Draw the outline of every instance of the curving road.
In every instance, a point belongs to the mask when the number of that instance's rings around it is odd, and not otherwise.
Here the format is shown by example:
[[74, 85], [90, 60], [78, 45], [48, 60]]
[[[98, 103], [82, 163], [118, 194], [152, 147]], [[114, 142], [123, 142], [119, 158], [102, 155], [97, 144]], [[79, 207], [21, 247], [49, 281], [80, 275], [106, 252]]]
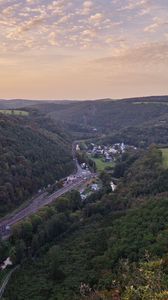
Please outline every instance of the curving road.
[[1, 299], [4, 293], [6, 287], [11, 277], [11, 276], [18, 267], [19, 269], [19, 266], [17, 266], [9, 272], [4, 281], [2, 284], [2, 286], [0, 288], [0, 299]]

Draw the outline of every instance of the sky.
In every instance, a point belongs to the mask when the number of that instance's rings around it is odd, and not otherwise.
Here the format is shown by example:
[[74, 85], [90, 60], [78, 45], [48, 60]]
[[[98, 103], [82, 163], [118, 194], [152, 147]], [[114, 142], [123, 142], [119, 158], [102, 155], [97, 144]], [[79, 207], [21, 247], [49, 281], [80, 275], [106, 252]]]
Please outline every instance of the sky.
[[87, 99], [110, 98], [114, 99], [128, 97], [152, 95], [168, 95], [168, 0], [67, 0], [0, 0], [0, 98], [53, 99]]

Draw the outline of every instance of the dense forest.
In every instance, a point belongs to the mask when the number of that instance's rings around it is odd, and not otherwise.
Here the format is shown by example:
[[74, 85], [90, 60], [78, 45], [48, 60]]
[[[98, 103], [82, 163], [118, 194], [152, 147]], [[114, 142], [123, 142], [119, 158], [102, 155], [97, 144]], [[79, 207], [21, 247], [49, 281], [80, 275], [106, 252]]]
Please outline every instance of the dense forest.
[[[51, 206], [44, 208], [37, 214], [20, 223], [13, 228], [13, 232], [10, 242], [4, 242], [2, 249], [6, 250], [11, 242], [10, 255], [14, 263], [21, 263], [19, 270], [13, 275], [12, 280], [6, 292], [4, 299], [32, 299], [44, 300], [93, 299], [98, 300], [107, 299], [140, 299], [166, 299], [168, 291], [167, 245], [168, 203], [168, 188], [167, 183], [168, 169], [164, 168], [162, 154], [160, 150], [153, 146], [146, 150], [141, 150], [134, 153], [127, 153], [117, 162], [114, 172], [119, 179], [117, 190], [112, 194], [107, 188], [98, 192], [85, 202], [81, 202], [80, 194], [74, 191]], [[105, 187], [109, 184], [109, 175], [103, 172], [100, 176]]]
[[168, 96], [162, 96], [160, 97], [149, 97], [126, 99], [116, 101], [109, 99], [95, 101], [67, 102], [62, 103], [54, 102], [49, 105], [45, 102], [34, 105], [28, 107], [28, 111], [32, 113], [39, 113], [50, 118], [55, 122], [63, 122], [64, 128], [73, 134], [74, 139], [90, 138], [94, 137], [104, 143], [122, 142], [144, 148], [153, 143], [163, 145], [168, 144]]
[[141, 126], [150, 122], [157, 123], [164, 122], [165, 117], [167, 121], [168, 105], [168, 97], [166, 96], [164, 97], [152, 97], [138, 98], [128, 99], [113, 101], [109, 99], [94, 101], [86, 101], [62, 104], [53, 103], [52, 105], [48, 106], [46, 103], [41, 105], [31, 106], [41, 111], [39, 112], [45, 113], [49, 116], [54, 120], [62, 120], [66, 124], [67, 124], [74, 129], [76, 125], [82, 129], [89, 130], [96, 128], [99, 134], [102, 133], [114, 133], [119, 130], [125, 128], [130, 127]]
[[120, 142], [121, 140], [129, 144], [133, 144], [139, 147], [146, 147], [153, 143], [160, 144], [168, 144], [168, 96], [156, 96], [154, 97], [148, 97], [125, 99], [116, 101], [111, 99], [107, 99], [94, 101], [43, 101], [23, 101], [19, 100], [7, 101], [0, 101], [0, 108], [17, 108], [25, 106], [26, 111], [30, 112], [31, 115], [36, 116], [38, 115], [52, 119], [55, 124], [61, 123], [64, 129], [72, 135], [74, 139], [91, 138], [96, 137], [105, 143]]
[[59, 179], [64, 177], [68, 174], [70, 174], [74, 167], [73, 165], [71, 151], [71, 144], [64, 131], [61, 130], [61, 127], [52, 124], [51, 120], [38, 118], [27, 117], [15, 116], [16, 115], [6, 116], [0, 113], [0, 194], [0, 214], [1, 216], [21, 204], [25, 200], [29, 199], [34, 193]]
[[[106, 145], [124, 142], [137, 148], [132, 147], [117, 157], [112, 170], [107, 170], [97, 175], [102, 188], [82, 200], [79, 191], [73, 191], [58, 199], [51, 206], [46, 206], [33, 215], [14, 226], [9, 240], [0, 242], [0, 263], [9, 255], [14, 265], [19, 265], [19, 269], [14, 272], [4, 295], [4, 300], [140, 300], [151, 300], [168, 299], [168, 247], [167, 239], [168, 225], [168, 179], [167, 156], [163, 157], [162, 148], [166, 148], [168, 144], [168, 96], [129, 99], [114, 101], [108, 99], [97, 101], [67, 102], [35, 103], [23, 109], [29, 114], [25, 117], [12, 115], [8, 116], [0, 115], [0, 167], [1, 215], [21, 204], [41, 188], [70, 173], [74, 167], [71, 154], [71, 145], [73, 140], [81, 139], [87, 143], [95, 142]], [[84, 151], [77, 154], [79, 163], [86, 162], [92, 171], [96, 172], [96, 166], [93, 160]], [[112, 180], [116, 183], [117, 187], [113, 193], [110, 185]]]

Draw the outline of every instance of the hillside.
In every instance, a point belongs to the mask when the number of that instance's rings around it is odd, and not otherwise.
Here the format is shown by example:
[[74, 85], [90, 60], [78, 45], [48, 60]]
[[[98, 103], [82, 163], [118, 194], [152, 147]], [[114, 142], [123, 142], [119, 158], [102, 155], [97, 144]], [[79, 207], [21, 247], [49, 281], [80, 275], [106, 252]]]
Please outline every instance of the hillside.
[[168, 96], [160, 96], [156, 97], [150, 97], [138, 98], [124, 99], [116, 101], [109, 99], [90, 101], [72, 102], [74, 101], [55, 101], [49, 102], [35, 101], [23, 101], [23, 103], [13, 100], [7, 103], [13, 103], [13, 106], [21, 104], [21, 110], [23, 106], [27, 105], [23, 110], [27, 112], [32, 116], [36, 117], [49, 118], [55, 123], [57, 127], [61, 125], [64, 131], [66, 130], [69, 134], [73, 135], [73, 139], [92, 138], [94, 137], [102, 141], [100, 143], [109, 143], [122, 142], [144, 148], [153, 143], [163, 146], [168, 144]]
[[60, 128], [55, 125], [48, 119], [35, 119], [31, 117], [11, 116], [6, 116], [0, 113], [0, 196], [0, 216], [6, 213], [19, 205], [29, 198], [40, 189], [52, 183], [70, 173], [73, 169], [73, 164], [71, 154], [71, 144], [65, 132]]
[[[168, 216], [168, 179], [167, 156], [168, 132], [168, 97], [158, 97], [127, 99], [119, 101], [105, 100], [74, 103], [44, 103], [24, 108], [28, 113], [26, 117], [14, 115], [9, 116], [1, 115], [1, 131], [2, 173], [6, 181], [3, 183], [2, 214], [21, 203], [40, 187], [48, 184], [72, 171], [73, 167], [71, 156], [71, 144], [75, 135], [88, 136], [93, 136], [88, 143], [100, 141], [100, 145], [111, 144], [123, 141], [127, 144], [138, 146], [129, 148], [117, 157], [110, 172], [103, 171], [97, 179], [101, 183], [99, 191], [92, 193], [83, 201], [78, 191], [73, 191], [14, 226], [10, 240], [0, 243], [0, 262], [9, 254], [14, 264], [20, 264], [19, 270], [14, 273], [4, 296], [4, 300], [70, 300], [142, 300], [167, 300], [168, 290], [167, 246]], [[118, 187], [112, 193], [110, 184], [113, 179]], [[83, 116], [88, 117], [84, 121]]]
[[148, 97], [124, 99], [115, 101], [111, 99], [106, 99], [91, 101], [58, 101], [60, 100], [51, 101], [7, 100], [9, 101], [1, 100], [0, 103], [0, 109], [25, 108], [32, 113], [38, 112], [44, 116], [50, 117], [55, 121], [60, 121], [71, 130], [79, 130], [92, 131], [95, 127], [98, 131], [98, 133], [103, 133], [110, 134], [122, 129], [127, 128], [137, 127], [160, 124], [167, 123], [168, 107], [168, 96], [156, 96], [154, 97]]
[[79, 102], [72, 104], [68, 104], [61, 109], [61, 105], [58, 109], [57, 105], [48, 115], [54, 119], [62, 120], [66, 123], [75, 124], [82, 127], [90, 128], [94, 128], [96, 127], [99, 132], [107, 132], [118, 130], [122, 128], [127, 127], [138, 126], [150, 121], [154, 120], [167, 113], [168, 113], [168, 97], [167, 96], [163, 97], [158, 97], [140, 98], [117, 100], [119, 101], [105, 100], [91, 101]]
[[8, 100], [0, 99], [0, 109], [15, 109], [27, 107], [36, 106], [47, 104], [53, 104], [51, 103], [60, 104], [66, 104], [74, 101], [66, 100], [34, 100], [18, 99], [14, 99]]
[[[33, 105], [27, 109], [33, 113], [39, 113], [50, 118], [55, 122], [59, 122], [63, 123], [65, 128], [73, 134], [75, 138], [82, 137], [81, 133], [89, 136], [106, 137], [105, 141], [110, 142], [114, 139], [121, 142], [122, 140], [126, 142], [143, 146], [149, 145], [152, 143], [168, 144], [167, 138], [168, 124], [168, 96], [159, 96], [157, 97], [150, 97], [138, 98], [124, 99], [116, 101], [109, 99], [91, 101], [71, 102], [67, 102], [63, 104], [59, 103], [40, 103], [37, 105]], [[137, 143], [137, 135], [139, 137]]]
[[[134, 160], [129, 159], [125, 165], [125, 169], [119, 185], [115, 193], [99, 193], [81, 206], [74, 206], [74, 199], [78, 199], [78, 194], [71, 194], [67, 196], [66, 201], [62, 199], [60, 203], [44, 209], [35, 216], [15, 227], [11, 241], [14, 247], [12, 251], [14, 260], [22, 263], [20, 270], [14, 274], [13, 279], [5, 295], [6, 300], [16, 299], [63, 300], [73, 300], [92, 299], [107, 300], [120, 299], [124, 300], [145, 299], [166, 299], [168, 279], [167, 264], [167, 229], [168, 215], [167, 211], [168, 201], [168, 186], [163, 184], [161, 178], [168, 178], [168, 170], [164, 169], [162, 153], [154, 147], [147, 151], [140, 151]], [[64, 210], [59, 206], [64, 202]], [[141, 191], [144, 186], [144, 191], [138, 194], [137, 190]], [[118, 293], [118, 298], [112, 297]], [[153, 192], [153, 185], [157, 186]], [[161, 184], [156, 184], [160, 180]]]
[[28, 100], [16, 99], [10, 100], [6, 100], [0, 99], [0, 109], [14, 109], [26, 107], [37, 104], [41, 103], [38, 101], [31, 100], [33, 101]]

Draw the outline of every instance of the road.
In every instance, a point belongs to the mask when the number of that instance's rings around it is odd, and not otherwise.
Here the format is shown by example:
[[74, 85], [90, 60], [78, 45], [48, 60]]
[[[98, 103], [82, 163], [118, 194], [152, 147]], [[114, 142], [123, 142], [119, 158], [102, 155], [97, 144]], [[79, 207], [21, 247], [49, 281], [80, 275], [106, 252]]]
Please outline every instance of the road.
[[9, 272], [4, 281], [1, 287], [0, 288], [0, 299], [1, 299], [4, 293], [6, 287], [9, 281], [11, 276], [13, 273], [19, 266], [17, 266]]
[[77, 188], [86, 181], [93, 176], [95, 176], [89, 171], [84, 171], [80, 166], [76, 158], [75, 151], [75, 143], [73, 143], [72, 151], [74, 162], [75, 160], [76, 166], [76, 173], [71, 175], [72, 178], [73, 176], [73, 180], [68, 183], [63, 187], [57, 191], [50, 195], [47, 195], [47, 193], [44, 193], [35, 197], [31, 203], [26, 207], [22, 209], [15, 214], [11, 216], [8, 216], [6, 219], [0, 220], [0, 235], [3, 239], [8, 237], [9, 235], [10, 237], [10, 228], [17, 223], [27, 217], [38, 211], [42, 207], [51, 203], [61, 196], [70, 191]]

